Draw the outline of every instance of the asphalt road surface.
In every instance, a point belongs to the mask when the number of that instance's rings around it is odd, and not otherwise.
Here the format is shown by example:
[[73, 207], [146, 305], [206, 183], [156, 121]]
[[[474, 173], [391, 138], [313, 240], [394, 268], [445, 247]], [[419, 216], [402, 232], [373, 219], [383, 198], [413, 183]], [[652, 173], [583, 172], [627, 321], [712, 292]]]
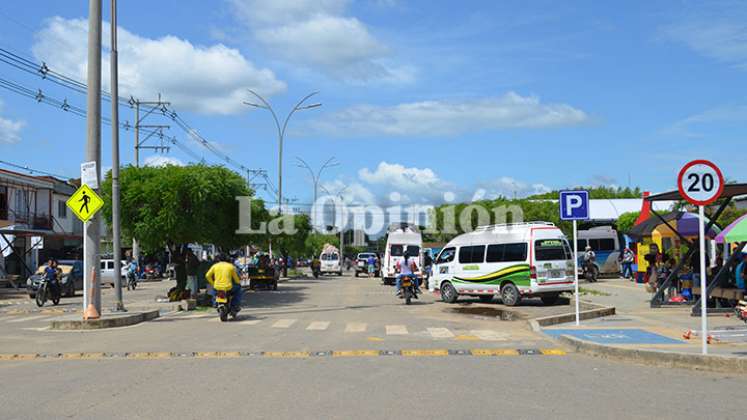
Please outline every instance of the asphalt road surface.
[[742, 418], [742, 395], [747, 383], [742, 377], [678, 370], [652, 368], [564, 353], [554, 342], [530, 332], [523, 321], [500, 321], [494, 318], [459, 313], [428, 295], [407, 307], [376, 279], [327, 277], [282, 283], [278, 292], [248, 293], [239, 321], [220, 324], [214, 311], [170, 315], [146, 324], [114, 330], [87, 332], [54, 332], [43, 329], [48, 321], [43, 315], [0, 316], [0, 353], [66, 353], [70, 360], [53, 357], [23, 361], [0, 361], [0, 418], [36, 419], [61, 418], [268, 418], [363, 419], [508, 418]]

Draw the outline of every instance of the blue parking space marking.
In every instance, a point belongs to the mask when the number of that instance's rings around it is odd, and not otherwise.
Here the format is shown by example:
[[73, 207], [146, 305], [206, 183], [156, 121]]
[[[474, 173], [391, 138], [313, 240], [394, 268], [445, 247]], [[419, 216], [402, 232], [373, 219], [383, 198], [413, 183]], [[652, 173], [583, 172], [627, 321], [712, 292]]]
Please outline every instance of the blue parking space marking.
[[576, 338], [601, 344], [683, 344], [683, 341], [678, 340], [640, 329], [547, 329], [542, 331], [549, 335], [556, 336], [567, 335]]

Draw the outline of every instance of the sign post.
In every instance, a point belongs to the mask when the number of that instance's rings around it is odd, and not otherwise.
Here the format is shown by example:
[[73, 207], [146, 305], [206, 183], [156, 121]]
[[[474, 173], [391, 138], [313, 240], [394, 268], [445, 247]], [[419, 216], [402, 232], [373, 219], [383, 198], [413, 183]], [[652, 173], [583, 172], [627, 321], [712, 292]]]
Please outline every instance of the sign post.
[[589, 220], [589, 196], [588, 191], [561, 191], [559, 200], [560, 214], [560, 219], [566, 221], [572, 221], [573, 225], [573, 252], [574, 272], [576, 326], [580, 325], [580, 304], [579, 293], [578, 270], [578, 251], [577, 228], [577, 220]]
[[708, 337], [707, 318], [707, 290], [705, 244], [705, 214], [704, 207], [716, 201], [724, 190], [724, 179], [721, 171], [715, 164], [706, 160], [696, 160], [688, 163], [680, 170], [678, 177], [678, 189], [682, 197], [691, 204], [699, 206], [699, 252], [701, 303], [701, 324], [702, 354], [708, 354], [707, 341]]

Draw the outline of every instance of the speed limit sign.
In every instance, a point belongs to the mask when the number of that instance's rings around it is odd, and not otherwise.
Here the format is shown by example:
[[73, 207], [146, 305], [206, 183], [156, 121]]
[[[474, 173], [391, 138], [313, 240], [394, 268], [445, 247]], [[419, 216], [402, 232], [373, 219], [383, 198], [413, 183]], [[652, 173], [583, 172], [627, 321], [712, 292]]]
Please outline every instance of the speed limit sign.
[[692, 204], [700, 206], [708, 205], [718, 199], [724, 188], [724, 179], [722, 173], [718, 167], [710, 161], [704, 160], [696, 160], [686, 164], [681, 170], [678, 177], [678, 188], [680, 193], [683, 198]]

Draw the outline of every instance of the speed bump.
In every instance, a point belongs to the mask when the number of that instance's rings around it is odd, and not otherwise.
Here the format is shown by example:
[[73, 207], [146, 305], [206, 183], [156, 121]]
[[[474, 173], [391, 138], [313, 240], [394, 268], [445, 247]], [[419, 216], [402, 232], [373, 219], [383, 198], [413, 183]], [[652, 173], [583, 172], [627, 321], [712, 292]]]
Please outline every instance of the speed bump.
[[472, 355], [477, 356], [518, 356], [520, 351], [513, 349], [472, 349], [471, 351]]
[[380, 355], [380, 351], [376, 350], [348, 350], [344, 351], [336, 351], [332, 352], [332, 357], [374, 357]]
[[449, 351], [445, 349], [419, 349], [421, 350], [413, 349], [408, 350], [402, 350], [401, 352], [402, 356], [413, 357], [426, 357], [426, 356], [430, 357], [435, 356], [449, 356]]
[[265, 357], [274, 358], [306, 358], [310, 356], [310, 352], [298, 351], [287, 351], [285, 352], [265, 352], [264, 355]]

